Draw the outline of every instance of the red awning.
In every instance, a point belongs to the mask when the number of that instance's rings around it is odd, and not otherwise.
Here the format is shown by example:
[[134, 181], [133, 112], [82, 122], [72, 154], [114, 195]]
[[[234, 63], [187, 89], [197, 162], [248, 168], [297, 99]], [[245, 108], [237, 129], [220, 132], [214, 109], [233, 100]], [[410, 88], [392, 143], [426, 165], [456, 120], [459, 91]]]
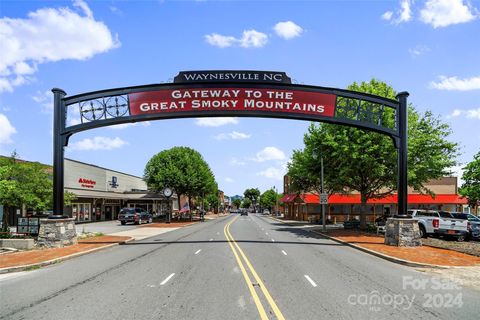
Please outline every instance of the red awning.
[[[455, 194], [438, 194], [433, 197], [429, 195], [419, 194], [408, 194], [408, 204], [468, 204], [467, 199]], [[360, 194], [334, 194], [329, 196], [329, 204], [360, 204], [361, 202]], [[371, 199], [366, 202], [369, 204], [397, 204], [397, 195], [396, 194], [377, 199]], [[303, 202], [309, 204], [319, 204], [319, 196], [316, 194], [300, 194], [298, 197]], [[284, 195], [282, 202], [293, 202], [297, 197], [295, 194], [291, 195]]]
[[293, 202], [296, 197], [296, 194], [287, 194], [283, 196], [279, 201], [284, 203]]

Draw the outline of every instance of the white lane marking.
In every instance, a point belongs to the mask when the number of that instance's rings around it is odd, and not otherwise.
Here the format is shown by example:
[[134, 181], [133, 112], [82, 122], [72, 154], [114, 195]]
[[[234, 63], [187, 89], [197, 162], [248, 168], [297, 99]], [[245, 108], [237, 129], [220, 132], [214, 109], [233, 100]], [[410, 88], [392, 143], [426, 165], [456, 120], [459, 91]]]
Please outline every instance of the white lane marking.
[[304, 276], [310, 283], [313, 287], [317, 287], [317, 285], [308, 275], [304, 275]]
[[213, 241], [213, 238], [212, 238], [208, 241]]
[[287, 254], [283, 249], [282, 252], [284, 255], [288, 255]]
[[275, 240], [273, 239], [270, 240], [273, 242], [275, 242]]
[[218, 235], [219, 235], [219, 232], [215, 233]]
[[268, 232], [266, 232], [266, 235], [268, 235]]
[[176, 273], [173, 273], [171, 274], [164, 280], [159, 284], [162, 285], [163, 285], [167, 283], [175, 274]]
[[196, 255], [201, 252], [201, 249], [200, 249], [196, 251], [195, 254]]

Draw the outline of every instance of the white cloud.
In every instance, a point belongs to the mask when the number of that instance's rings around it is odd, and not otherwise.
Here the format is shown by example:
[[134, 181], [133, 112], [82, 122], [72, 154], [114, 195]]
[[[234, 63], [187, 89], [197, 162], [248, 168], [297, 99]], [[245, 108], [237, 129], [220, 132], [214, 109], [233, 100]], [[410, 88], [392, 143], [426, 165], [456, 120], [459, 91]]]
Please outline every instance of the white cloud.
[[257, 153], [255, 158], [251, 159], [251, 160], [259, 162], [263, 162], [273, 160], [284, 160], [286, 157], [284, 152], [276, 147], [270, 146], [271, 147], [266, 147], [262, 150]]
[[226, 36], [219, 34], [215, 33], [209, 34], [204, 36], [207, 43], [211, 45], [216, 47], [223, 48], [234, 46], [238, 46], [246, 48], [255, 47], [257, 48], [262, 47], [268, 42], [268, 37], [266, 34], [252, 29], [243, 31], [241, 38], [236, 38], [232, 36]]
[[408, 50], [408, 51], [412, 57], [417, 57], [426, 53], [430, 51], [430, 50], [427, 46], [423, 45], [418, 45], [413, 48], [409, 49]]
[[474, 20], [476, 17], [473, 12], [476, 11], [469, 4], [469, 3], [462, 0], [428, 0], [425, 4], [424, 8], [420, 11], [420, 20], [425, 23], [431, 25], [435, 28], [444, 27], [455, 24], [464, 23]]
[[303, 28], [291, 21], [287, 21], [285, 22], [281, 22], [277, 23], [274, 27], [274, 31], [275, 31], [277, 35], [287, 40], [297, 37], [298, 37], [304, 32]]
[[221, 133], [215, 136], [214, 138], [217, 140], [238, 140], [249, 139], [251, 136], [251, 134], [242, 133], [242, 132], [233, 131], [229, 133]]
[[411, 7], [410, 9], [411, 4], [411, 0], [402, 0], [400, 4], [401, 8], [400, 11], [400, 15], [398, 19], [397, 18], [397, 23], [406, 22], [410, 21], [411, 19]]
[[454, 109], [454, 110], [451, 115], [447, 116], [447, 118], [451, 118], [455, 117], [464, 116], [467, 118], [472, 119], [476, 119], [480, 120], [480, 108], [476, 108], [478, 109], [466, 109], [468, 110]]
[[80, 141], [76, 142], [70, 144], [70, 148], [73, 150], [110, 150], [120, 148], [129, 143], [118, 137], [113, 138], [97, 136], [92, 139], [86, 138]]
[[109, 51], [110, 49], [118, 47], [120, 43], [117, 38], [113, 36], [107, 26], [102, 22], [95, 20], [92, 12], [84, 1], [78, 0], [74, 2], [74, 6], [80, 8], [81, 13], [76, 12], [72, 9], [66, 7], [58, 8], [44, 8], [28, 13], [27, 19], [5, 17], [0, 19], [0, 41], [2, 48], [0, 52], [0, 92], [12, 91], [15, 86], [21, 85], [31, 80], [31, 76], [37, 71], [37, 64], [67, 59], [82, 60], [88, 59], [97, 54]]
[[122, 16], [123, 16], [123, 11], [118, 8], [119, 7], [114, 6], [110, 6], [109, 8], [111, 12], [117, 15]]
[[227, 183], [233, 183], [234, 181], [232, 178], [228, 177], [226, 177], [225, 180]]
[[208, 127], [217, 127], [229, 124], [235, 124], [239, 123], [237, 118], [229, 117], [216, 117], [214, 118], [200, 118], [196, 119], [195, 124], [199, 126]]
[[42, 107], [42, 111], [47, 113], [51, 113], [53, 110], [53, 93], [48, 90], [43, 92], [37, 91], [36, 95], [32, 96], [32, 99], [36, 102]]
[[453, 77], [439, 76], [440, 82], [431, 82], [430, 87], [435, 89], [452, 91], [453, 90], [459, 91], [480, 90], [480, 76], [463, 79], [458, 79], [457, 77]]
[[392, 11], [388, 11], [381, 15], [382, 20], [390, 21], [393, 15], [393, 12]]
[[381, 18], [384, 20], [391, 21], [392, 24], [399, 24], [401, 23], [410, 21], [412, 17], [411, 6], [411, 0], [400, 0], [400, 8], [396, 11], [396, 15], [392, 11], [388, 11], [383, 14], [382, 14]]
[[230, 165], [235, 166], [242, 166], [246, 164], [246, 162], [236, 159], [238, 158], [233, 157], [230, 161]]
[[280, 180], [282, 180], [284, 175], [284, 171], [280, 169], [274, 167], [270, 167], [266, 169], [257, 173], [258, 176], [262, 176], [266, 178]]
[[13, 142], [11, 138], [11, 136], [17, 132], [16, 130], [5, 115], [0, 113], [0, 144], [8, 144]]
[[266, 34], [252, 29], [253, 30], [249, 30], [243, 31], [242, 37], [240, 40], [240, 46], [247, 48], [252, 47], [263, 47], [268, 41], [268, 37]]
[[229, 47], [233, 45], [238, 41], [235, 37], [231, 36], [226, 36], [215, 33], [211, 33], [213, 34], [205, 35], [206, 42], [215, 47], [224, 48]]

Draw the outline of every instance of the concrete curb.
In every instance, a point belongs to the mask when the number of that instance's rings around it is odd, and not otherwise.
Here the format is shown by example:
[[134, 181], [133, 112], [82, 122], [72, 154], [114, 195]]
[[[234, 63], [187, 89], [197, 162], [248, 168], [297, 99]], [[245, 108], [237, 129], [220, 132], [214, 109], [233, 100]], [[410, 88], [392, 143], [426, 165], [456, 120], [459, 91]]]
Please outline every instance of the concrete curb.
[[[390, 256], [365, 248], [359, 246], [333, 237], [318, 231], [312, 230], [307, 230], [305, 231], [313, 232], [331, 240], [336, 242], [359, 250], [366, 253], [370, 254], [397, 264], [405, 265], [410, 267], [431, 268], [440, 269], [461, 268], [465, 268], [461, 266], [448, 266], [438, 265], [423, 263], [419, 263]], [[270, 218], [274, 220], [288, 225], [290, 223], [271, 217]]]
[[58, 263], [67, 260], [80, 256], [91, 253], [109, 248], [115, 246], [124, 244], [134, 240], [134, 238], [132, 238], [116, 243], [114, 243], [84, 251], [61, 257], [37, 263], [25, 265], [0, 268], [0, 274], [15, 272], [24, 271], [29, 268], [42, 267]]

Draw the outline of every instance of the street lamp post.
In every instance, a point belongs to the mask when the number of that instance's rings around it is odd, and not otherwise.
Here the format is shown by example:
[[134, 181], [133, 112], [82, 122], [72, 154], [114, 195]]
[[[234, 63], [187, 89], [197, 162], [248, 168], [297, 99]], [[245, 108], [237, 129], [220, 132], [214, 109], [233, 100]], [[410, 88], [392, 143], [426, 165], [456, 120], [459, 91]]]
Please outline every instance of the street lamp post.
[[[321, 194], [325, 193], [324, 192], [324, 171], [323, 160], [323, 156], [321, 156]], [[322, 225], [322, 229], [324, 233], [326, 230], [325, 211], [324, 205], [325, 204], [321, 203]], [[320, 194], [319, 199], [321, 196]]]
[[[326, 229], [325, 208], [322, 199], [322, 195], [324, 192], [324, 174], [323, 155], [321, 151], [320, 152], [320, 159], [321, 171], [321, 175], [319, 198], [319, 202], [321, 210], [322, 222], [322, 229], [324, 233], [326, 231]], [[318, 150], [314, 149], [313, 156], [315, 160], [318, 158], [317, 151]]]

